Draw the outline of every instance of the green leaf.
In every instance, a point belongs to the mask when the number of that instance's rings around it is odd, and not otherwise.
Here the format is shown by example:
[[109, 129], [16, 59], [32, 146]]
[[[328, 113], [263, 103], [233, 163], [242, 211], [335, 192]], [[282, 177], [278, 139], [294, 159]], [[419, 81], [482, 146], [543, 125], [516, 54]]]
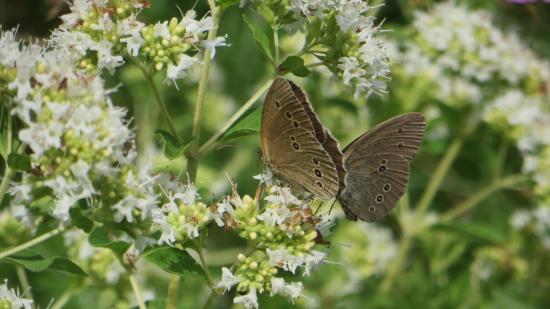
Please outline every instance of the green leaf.
[[270, 41], [268, 37], [262, 29], [250, 18], [243, 14], [242, 16], [256, 42], [257, 42], [264, 54], [271, 60], [273, 59], [272, 52], [270, 46]]
[[8, 161], [7, 159], [8, 165], [12, 169], [20, 171], [26, 171], [28, 172], [32, 170], [31, 164], [30, 157], [26, 155], [14, 153], [12, 153], [8, 155]]
[[119, 256], [121, 256], [127, 251], [130, 246], [130, 244], [123, 241], [112, 241], [109, 236], [109, 232], [103, 227], [97, 227], [92, 230], [89, 236], [88, 240], [91, 245], [96, 247], [109, 248]]
[[71, 222], [75, 224], [75, 226], [81, 229], [87, 233], [88, 233], [92, 230], [93, 226], [93, 223], [94, 222], [82, 215], [82, 210], [78, 207], [72, 207], [69, 211], [69, 212], [71, 218]]
[[20, 265], [29, 270], [33, 272], [41, 272], [47, 269], [51, 269], [71, 274], [82, 276], [86, 276], [86, 273], [77, 265], [68, 259], [61, 257], [50, 257], [46, 258], [35, 252], [30, 250], [25, 250], [13, 255], [7, 257], [6, 260]]
[[50, 266], [51, 269], [53, 269], [64, 272], [68, 273], [82, 276], [86, 276], [86, 273], [77, 265], [70, 260], [69, 259], [61, 258], [55, 258]]
[[239, 4], [241, 0], [217, 0], [216, 2], [217, 6], [220, 10], [224, 10], [232, 6]]
[[204, 272], [201, 266], [184, 250], [166, 246], [155, 248], [145, 253], [145, 259], [150, 262], [156, 265], [168, 273], [180, 274], [191, 273], [195, 273], [204, 276]]
[[257, 6], [256, 9], [260, 14], [264, 19], [265, 17], [266, 22], [271, 25], [275, 24], [276, 20], [276, 16], [274, 12], [272, 10], [269, 4], [264, 3], [266, 2], [260, 1]]
[[304, 60], [300, 57], [296, 56], [289, 56], [283, 61], [279, 67], [279, 73], [285, 74], [289, 72], [294, 74], [295, 75], [300, 77], [304, 77], [308, 76], [311, 72], [304, 64]]
[[48, 212], [53, 206], [54, 208], [54, 200], [52, 196], [48, 195], [44, 195], [44, 196], [37, 198], [36, 198], [29, 204], [30, 208], [37, 208], [41, 210], [43, 212]]
[[166, 157], [170, 159], [174, 159], [182, 155], [185, 150], [189, 144], [189, 142], [182, 143], [178, 143], [176, 139], [173, 135], [166, 131], [161, 129], [157, 129], [155, 133], [155, 138], [157, 142], [161, 147]]
[[231, 127], [226, 131], [221, 140], [224, 141], [248, 135], [255, 134], [259, 133], [261, 124], [262, 109], [257, 107], [250, 110], [246, 113]]

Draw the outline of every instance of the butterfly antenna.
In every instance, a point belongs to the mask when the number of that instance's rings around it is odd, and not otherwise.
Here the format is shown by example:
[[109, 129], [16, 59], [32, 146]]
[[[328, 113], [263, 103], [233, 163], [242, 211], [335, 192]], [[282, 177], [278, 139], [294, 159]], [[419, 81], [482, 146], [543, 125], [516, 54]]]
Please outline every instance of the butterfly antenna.
[[324, 202], [322, 200], [319, 205], [315, 211], [312, 215], [313, 216], [315, 216], [321, 208], [323, 206]]
[[332, 210], [334, 207], [334, 205], [336, 201], [336, 199], [334, 199], [332, 204], [331, 205], [331, 206], [328, 212], [328, 215], [330, 215]]
[[338, 242], [331, 241], [331, 244], [333, 244], [348, 248], [352, 248], [352, 245]]

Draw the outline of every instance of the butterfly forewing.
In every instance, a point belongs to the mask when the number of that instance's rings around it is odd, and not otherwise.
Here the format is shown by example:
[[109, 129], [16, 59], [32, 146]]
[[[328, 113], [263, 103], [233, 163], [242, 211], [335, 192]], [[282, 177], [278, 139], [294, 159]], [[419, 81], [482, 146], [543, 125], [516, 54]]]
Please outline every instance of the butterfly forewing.
[[288, 81], [294, 93], [302, 105], [314, 127], [315, 135], [317, 139], [330, 156], [338, 174], [339, 182], [339, 192], [343, 191], [345, 187], [345, 171], [343, 163], [343, 155], [339, 148], [338, 142], [336, 140], [328, 130], [321, 123], [317, 115], [313, 110], [312, 106], [308, 100], [307, 96], [301, 88], [291, 81]]
[[278, 136], [272, 141], [273, 149], [271, 163], [275, 173], [283, 178], [294, 187], [301, 188], [322, 198], [330, 198], [335, 196], [338, 192], [338, 175], [329, 155], [318, 142], [315, 138], [313, 134], [302, 128], [291, 128], [283, 135]]
[[343, 186], [344, 177], [343, 170], [343, 156], [338, 148], [337, 143], [328, 131], [324, 128], [315, 114], [304, 93], [298, 86], [283, 78], [276, 78], [267, 95], [262, 116], [261, 135], [261, 145], [263, 157], [275, 174], [293, 186], [311, 192], [320, 197], [326, 198], [335, 197]]

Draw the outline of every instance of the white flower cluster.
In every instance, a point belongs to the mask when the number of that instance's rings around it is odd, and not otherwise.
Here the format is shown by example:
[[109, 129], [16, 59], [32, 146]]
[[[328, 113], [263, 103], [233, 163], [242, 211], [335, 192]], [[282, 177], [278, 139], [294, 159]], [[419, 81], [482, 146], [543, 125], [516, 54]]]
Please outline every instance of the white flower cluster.
[[70, 13], [61, 16], [63, 23], [52, 34], [51, 43], [65, 49], [76, 59], [86, 58], [92, 51], [97, 58], [97, 62], [82, 60], [80, 64], [83, 69], [92, 70], [96, 65], [99, 70], [105, 69], [113, 74], [115, 68], [125, 63], [121, 53], [120, 44], [125, 43], [129, 54], [135, 55], [143, 43], [140, 32], [144, 25], [136, 19], [138, 13], [144, 6], [145, 1], [129, 0], [122, 1], [98, 0], [74, 0], [70, 7]]
[[[311, 0], [302, 0], [280, 1], [270, 0], [266, 1], [241, 1], [241, 8], [248, 2], [255, 4], [271, 7], [273, 12], [285, 12], [278, 19], [284, 23], [284, 28], [291, 32], [319, 33], [308, 42], [311, 49], [322, 50], [321, 55], [312, 53], [326, 64], [332, 72], [338, 75], [345, 84], [355, 89], [355, 97], [368, 96], [373, 93], [381, 94], [386, 92], [386, 83], [389, 78], [389, 57], [385, 44], [381, 37], [380, 25], [375, 25], [375, 18], [371, 12], [373, 8], [369, 1], [359, 0], [331, 0], [327, 1]], [[286, 13], [292, 11], [292, 15]], [[260, 15], [263, 10], [259, 10]]]
[[166, 196], [166, 202], [159, 208], [153, 210], [153, 229], [161, 231], [161, 235], [158, 241], [159, 244], [166, 244], [171, 246], [175, 246], [179, 242], [189, 239], [193, 239], [199, 237], [199, 230], [215, 218], [220, 225], [224, 225], [216, 212], [212, 207], [208, 207], [201, 202], [197, 202], [198, 196], [196, 187], [192, 184], [185, 185], [168, 175], [161, 175], [158, 180], [159, 185], [163, 188], [163, 192]]
[[466, 117], [470, 119], [482, 119], [491, 126], [501, 131], [504, 138], [515, 143], [523, 156], [523, 171], [529, 174], [535, 182], [535, 193], [544, 200], [550, 197], [550, 129], [550, 67], [550, 63], [537, 56], [512, 33], [505, 33], [492, 24], [492, 16], [486, 11], [473, 11], [452, 2], [446, 2], [435, 5], [429, 12], [416, 12], [414, 24], [414, 39], [403, 46], [403, 72], [406, 78], [415, 77], [429, 85], [429, 95], [450, 106], [462, 108], [469, 106], [473, 112]]
[[537, 92], [540, 82], [550, 80], [550, 72], [548, 64], [537, 58], [515, 35], [502, 32], [492, 24], [492, 16], [486, 11], [473, 11], [452, 2], [446, 2], [435, 5], [429, 12], [416, 11], [414, 23], [415, 37], [413, 41], [405, 43], [402, 61], [405, 72], [410, 75], [427, 77], [435, 82], [435, 97], [446, 103], [478, 104], [492, 100], [495, 88], [504, 89], [519, 88]]
[[7, 82], [1, 86], [11, 92], [10, 105], [11, 112], [21, 120], [24, 126], [19, 132], [19, 138], [32, 152], [30, 170], [24, 172], [21, 181], [13, 184], [9, 191], [12, 195], [12, 213], [15, 217], [30, 220], [29, 207], [33, 205], [43, 209], [49, 209], [51, 215], [63, 222], [69, 221], [69, 209], [79, 200], [89, 200], [101, 196], [103, 201], [108, 200], [107, 207], [114, 205], [114, 220], [119, 221], [125, 219], [131, 223], [137, 210], [142, 218], [150, 215], [151, 208], [155, 205], [156, 197], [152, 189], [153, 183], [148, 170], [138, 172], [133, 164], [136, 154], [133, 144], [133, 135], [125, 121], [126, 111], [113, 105], [109, 97], [110, 90], [105, 89], [101, 77], [75, 70], [74, 58], [64, 50], [57, 48], [46, 50], [34, 44], [23, 45], [15, 40], [14, 30], [0, 34], [0, 73], [8, 77]]
[[127, 57], [137, 57], [146, 61], [151, 61], [157, 70], [167, 69], [166, 74], [168, 80], [174, 81], [183, 77], [186, 70], [194, 64], [200, 62], [196, 54], [202, 49], [211, 49], [213, 58], [217, 46], [226, 46], [225, 37], [217, 37], [212, 40], [205, 39], [206, 33], [215, 26], [210, 16], [197, 20], [195, 11], [189, 10], [179, 21], [175, 18], [169, 21], [160, 21], [155, 24], [146, 25], [136, 19], [146, 1], [128, 0], [119, 1], [109, 0], [76, 0], [71, 6], [71, 13], [62, 16], [63, 24], [52, 35], [51, 43], [71, 52], [72, 56], [78, 59], [81, 68], [88, 70], [105, 69], [113, 74], [115, 68], [122, 65]]
[[512, 215], [510, 219], [510, 223], [514, 229], [518, 230], [522, 230], [526, 229], [531, 231], [540, 238], [545, 248], [550, 251], [550, 207], [546, 206], [541, 206], [532, 210], [521, 210], [516, 212]]
[[398, 251], [398, 243], [393, 239], [391, 231], [388, 228], [371, 225], [358, 225], [345, 223], [337, 229], [333, 238], [337, 242], [345, 244], [345, 246], [338, 247], [337, 251], [340, 258], [347, 266], [344, 268], [349, 270], [349, 276], [354, 280], [364, 279], [374, 275], [383, 274], [396, 256]]
[[7, 279], [5, 279], [4, 284], [0, 285], [0, 308], [29, 309], [33, 308], [33, 299], [28, 299], [22, 298], [18, 291], [14, 289], [9, 289]]
[[[237, 291], [246, 294], [234, 297], [234, 302], [242, 304], [247, 308], [258, 308], [257, 293], [269, 292], [271, 296], [279, 294], [292, 300], [300, 296], [304, 285], [300, 282], [287, 283], [282, 277], [275, 276], [280, 270], [295, 274], [298, 268], [303, 268], [303, 276], [309, 275], [312, 266], [321, 263], [326, 257], [325, 253], [313, 249], [318, 233], [316, 227], [321, 223], [313, 215], [306, 203], [293, 195], [289, 188], [271, 185], [268, 189], [268, 194], [264, 199], [266, 203], [264, 208], [260, 210], [258, 201], [252, 199], [248, 196], [240, 197], [235, 193], [218, 204], [218, 211], [227, 228], [232, 228], [238, 230], [240, 236], [251, 241], [257, 250], [248, 256], [240, 253], [234, 271], [227, 268], [222, 268], [222, 278], [217, 287], [227, 290], [236, 285]], [[260, 175], [254, 178], [264, 181], [270, 178], [269, 175]]]

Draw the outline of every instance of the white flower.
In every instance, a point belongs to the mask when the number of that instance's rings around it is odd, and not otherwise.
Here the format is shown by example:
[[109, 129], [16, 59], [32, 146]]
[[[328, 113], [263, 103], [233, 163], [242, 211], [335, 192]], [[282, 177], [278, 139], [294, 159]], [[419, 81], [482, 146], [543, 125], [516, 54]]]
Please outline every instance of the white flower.
[[23, 183], [13, 183], [8, 191], [13, 197], [15, 200], [24, 202], [32, 200], [31, 199], [31, 192], [32, 188], [29, 184]]
[[525, 210], [520, 210], [522, 211], [517, 211], [512, 215], [510, 219], [510, 223], [514, 229], [519, 230], [523, 229], [531, 220], [531, 214], [530, 212]]
[[277, 294], [281, 295], [281, 296], [290, 298], [291, 300], [297, 298], [301, 295], [303, 288], [303, 284], [300, 282], [294, 282], [287, 284], [282, 278], [272, 277], [271, 282], [271, 287], [270, 296], [273, 296]]
[[201, 44], [206, 50], [210, 50], [211, 52], [211, 59], [214, 59], [216, 50], [215, 48], [221, 46], [230, 46], [225, 42], [226, 38], [227, 37], [216, 37], [215, 39], [211, 40], [202, 40]]
[[19, 136], [20, 140], [27, 144], [33, 151], [33, 155], [36, 157], [40, 157], [43, 153], [51, 148], [57, 148], [61, 147], [61, 136], [63, 133], [63, 126], [58, 123], [52, 123], [48, 125], [40, 123], [32, 123], [29, 127], [23, 129], [19, 132]]
[[224, 292], [230, 290], [232, 286], [240, 282], [241, 280], [240, 278], [234, 275], [233, 274], [228, 268], [224, 267], [222, 267], [222, 277], [221, 281], [217, 283], [216, 287], [219, 288], [223, 288]]
[[263, 213], [257, 216], [257, 220], [258, 219], [262, 221], [271, 226], [280, 225], [286, 220], [292, 216], [292, 213], [290, 209], [284, 205], [277, 204], [277, 206], [273, 207], [269, 207], [265, 209]]
[[128, 222], [134, 222], [134, 215], [133, 211], [139, 200], [134, 196], [126, 196], [111, 207], [115, 210], [114, 218], [116, 222], [120, 222], [125, 219]]
[[174, 81], [176, 80], [184, 77], [187, 69], [189, 69], [193, 64], [197, 63], [201, 62], [200, 61], [193, 57], [191, 57], [185, 54], [181, 54], [180, 58], [177, 64], [178, 65], [169, 64], [167, 70], [167, 79]]
[[33, 299], [28, 299], [22, 298], [18, 290], [13, 289], [9, 289], [7, 285], [7, 279], [5, 279], [4, 284], [0, 285], [0, 303], [1, 303], [8, 308], [18, 309], [22, 308], [27, 309], [32, 309]]
[[75, 178], [79, 185], [77, 195], [81, 198], [88, 197], [95, 193], [95, 190], [91, 181], [88, 174], [92, 167], [80, 159], [77, 163], [73, 164], [70, 168], [72, 174]]
[[168, 223], [167, 218], [164, 212], [160, 209], [155, 209], [152, 211], [153, 229], [156, 230], [161, 231], [161, 235], [157, 243], [160, 245], [165, 244], [169, 245], [173, 245], [176, 241], [176, 232], [172, 226]]
[[155, 37], [161, 37], [161, 38], [169, 40], [171, 36], [167, 21], [163, 21], [165, 22], [158, 22], [154, 25], [153, 32]]
[[326, 257], [326, 253], [320, 252], [321, 251], [312, 250], [309, 254], [304, 257], [304, 271], [303, 275], [305, 276], [309, 276], [311, 268], [315, 265], [320, 263], [323, 262]]
[[73, 0], [70, 9], [71, 13], [60, 16], [64, 23], [64, 27], [71, 28], [77, 25], [84, 17], [88, 15], [93, 11], [93, 6], [96, 4], [92, 1], [86, 0]]
[[204, 18], [198, 21], [196, 19], [196, 12], [193, 10], [189, 10], [181, 20], [179, 25], [186, 30], [186, 35], [190, 36], [193, 40], [193, 42], [197, 42], [199, 40], [199, 36], [204, 32], [211, 30], [214, 26], [213, 19], [209, 16]]
[[291, 193], [291, 189], [287, 187], [272, 186], [269, 191], [270, 195], [269, 195], [264, 198], [265, 200], [274, 204], [287, 205], [298, 205], [296, 206], [302, 205], [303, 201], [297, 198]]
[[296, 269], [304, 263], [304, 258], [302, 257], [295, 256], [291, 254], [284, 248], [280, 248], [272, 250], [267, 247], [266, 252], [269, 258], [269, 263], [274, 266], [278, 267], [290, 272], [295, 273]]
[[120, 39], [120, 41], [126, 43], [128, 53], [132, 56], [136, 57], [139, 53], [139, 51], [144, 42], [144, 41], [139, 32], [137, 32], [132, 34], [128, 37]]
[[107, 40], [103, 40], [95, 45], [92, 49], [97, 52], [98, 62], [98, 67], [101, 69], [107, 69], [110, 74], [114, 74], [114, 69], [124, 64], [124, 60], [122, 56], [118, 55], [112, 55], [113, 43]]
[[189, 205], [194, 204], [198, 196], [197, 189], [192, 183], [189, 184], [184, 186], [185, 190], [183, 193], [178, 193], [174, 196], [182, 201], [184, 204]]
[[365, 25], [371, 23], [372, 18], [367, 17], [362, 14], [367, 12], [370, 8], [367, 1], [340, 1], [341, 5], [337, 9], [338, 12], [336, 16], [336, 20], [340, 28], [344, 32], [354, 32], [361, 28], [365, 27]]
[[264, 184], [268, 185], [272, 185], [273, 181], [272, 182], [273, 175], [271, 170], [269, 169], [267, 169], [265, 173], [253, 176], [254, 179], [259, 180], [260, 184], [266, 183]]
[[256, 289], [253, 288], [249, 290], [248, 294], [247, 294], [240, 296], [235, 297], [233, 301], [236, 304], [242, 304], [246, 309], [257, 308], [258, 308], [258, 304], [257, 297]]

